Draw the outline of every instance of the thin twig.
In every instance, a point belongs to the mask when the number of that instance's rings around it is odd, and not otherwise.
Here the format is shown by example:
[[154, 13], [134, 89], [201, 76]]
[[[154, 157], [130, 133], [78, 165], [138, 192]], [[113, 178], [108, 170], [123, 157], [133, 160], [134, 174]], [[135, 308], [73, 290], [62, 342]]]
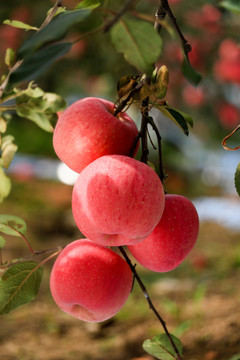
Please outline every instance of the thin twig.
[[89, 36], [94, 35], [96, 33], [101, 31], [102, 30], [102, 26], [99, 27], [93, 30], [88, 32], [88, 33], [83, 34], [80, 38], [77, 39], [72, 42], [74, 44], [84, 39]]
[[140, 138], [141, 138], [141, 132], [138, 132], [138, 134], [134, 140], [132, 148], [129, 155], [131, 157], [133, 157], [138, 143]]
[[103, 27], [103, 32], [108, 32], [120, 19], [132, 6], [132, 4], [136, 2], [136, 0], [127, 0], [126, 2], [121, 9], [115, 16], [115, 17], [106, 23]]
[[[11, 74], [18, 69], [21, 65], [23, 61], [23, 59], [17, 61], [8, 73], [5, 79], [1, 85], [0, 88], [0, 100], [8, 84]], [[45, 20], [41, 26], [38, 31], [45, 27], [52, 19], [56, 13], [58, 8], [62, 6], [62, 0], [57, 0], [54, 6]]]
[[44, 21], [39, 29], [40, 30], [41, 30], [51, 22], [57, 11], [59, 7], [62, 7], [62, 0], [57, 0], [55, 4], [46, 18], [45, 21]]
[[147, 128], [148, 139], [149, 139], [152, 146], [154, 150], [157, 150], [157, 148], [154, 143], [152, 139], [148, 129]]
[[155, 123], [151, 116], [148, 119], [148, 123], [152, 126], [153, 130], [154, 130], [157, 137], [158, 144], [158, 148], [159, 166], [159, 176], [162, 183], [164, 182], [165, 176], [163, 168], [162, 155], [162, 146], [161, 139], [162, 139], [158, 128]]
[[18, 230], [6, 224], [5, 223], [5, 227], [7, 227], [12, 230], [13, 229], [18, 235], [19, 236], [24, 240], [28, 247], [31, 253], [32, 254], [36, 253], [35, 252], [31, 246], [29, 242], [25, 236]]
[[192, 49], [191, 46], [185, 38], [182, 33], [177, 23], [177, 21], [169, 5], [168, 0], [161, 0], [160, 9], [161, 7], [160, 16], [162, 16], [163, 12], [164, 9], [165, 11], [173, 25], [177, 34], [179, 37], [182, 43], [182, 45], [187, 61], [189, 61], [188, 54], [191, 50]]
[[19, 68], [23, 61], [24, 60], [18, 60], [11, 69], [8, 73], [5, 79], [1, 85], [0, 88], [0, 100], [4, 92], [6, 87], [7, 87], [10, 77], [13, 72]]
[[164, 7], [162, 3], [162, 1], [160, 1], [160, 4], [155, 14], [155, 20], [154, 27], [159, 34], [160, 34], [162, 28], [162, 24], [161, 23], [165, 18], [167, 13], [165, 8]]
[[148, 303], [150, 308], [154, 313], [158, 319], [162, 326], [176, 354], [178, 360], [182, 360], [182, 358], [170, 334], [168, 330], [165, 322], [158, 312], [153, 304], [151, 299], [148, 293], [146, 288], [136, 270], [136, 268], [132, 263], [122, 246], [120, 246], [119, 249], [126, 261], [130, 267], [132, 272], [140, 287]]
[[55, 247], [57, 248], [48, 249], [40, 251], [34, 251], [34, 253], [28, 256], [22, 257], [24, 258], [19, 258], [17, 261], [15, 258], [15, 261], [5, 263], [0, 266], [0, 270], [3, 270], [9, 268], [14, 265], [22, 262], [34, 258], [32, 257], [37, 256], [45, 254], [50, 252], [54, 252], [56, 254], [60, 253], [61, 250], [62, 252], [63, 247]]

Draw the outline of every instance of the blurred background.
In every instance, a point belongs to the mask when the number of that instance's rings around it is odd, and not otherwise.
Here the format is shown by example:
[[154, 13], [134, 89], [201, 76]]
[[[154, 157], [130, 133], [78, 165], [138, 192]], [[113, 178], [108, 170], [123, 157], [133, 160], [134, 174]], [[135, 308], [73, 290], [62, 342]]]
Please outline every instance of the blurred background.
[[[145, 282], [160, 312], [166, 320], [172, 332], [182, 339], [187, 359], [227, 360], [240, 351], [239, 271], [240, 267], [240, 202], [234, 186], [234, 173], [240, 160], [239, 151], [225, 151], [222, 146], [222, 139], [234, 130], [239, 124], [240, 104], [240, 15], [226, 10], [219, 6], [219, 1], [204, 1], [170, 0], [172, 10], [185, 37], [193, 47], [189, 56], [192, 66], [204, 77], [197, 88], [191, 85], [182, 75], [181, 66], [183, 55], [181, 45], [170, 23], [162, 29], [163, 47], [157, 66], [165, 65], [169, 68], [170, 82], [166, 99], [169, 105], [191, 115], [195, 125], [187, 138], [177, 126], [153, 109], [152, 113], [158, 125], [163, 139], [163, 162], [167, 175], [166, 192], [186, 195], [193, 201], [197, 208], [201, 222], [200, 236], [196, 247], [180, 267], [170, 273], [162, 274], [151, 273], [138, 266]], [[95, 325], [81, 323], [59, 311], [51, 299], [48, 282], [51, 263], [45, 267], [44, 279], [38, 298], [32, 303], [0, 318], [0, 351], [2, 360], [20, 360], [131, 359], [152, 359], [142, 351], [141, 342], [161, 331], [136, 284], [132, 296], [119, 314], [111, 321]], [[8, 126], [8, 133], [15, 136], [18, 151], [8, 171], [13, 183], [11, 194], [1, 205], [1, 213], [21, 216], [28, 224], [27, 237], [35, 249], [43, 249], [63, 245], [80, 237], [71, 215], [71, 192], [76, 175], [59, 161], [54, 153], [51, 133], [46, 133], [31, 122], [15, 116]], [[115, 102], [117, 98], [117, 81], [123, 76], [137, 73], [114, 48], [109, 35], [99, 32], [76, 43], [68, 54], [59, 60], [36, 82], [45, 91], [54, 92], [63, 96], [69, 105], [82, 97], [91, 96], [103, 97]], [[3, 62], [6, 48], [17, 49], [28, 36], [28, 32], [1, 24], [6, 19], [20, 20], [35, 26], [40, 26], [54, 1], [9, 0], [0, 2], [0, 76], [6, 72]], [[95, 11], [87, 21], [71, 28], [65, 38], [73, 41], [99, 26], [102, 20], [102, 12]], [[3, 252], [3, 261], [27, 255], [26, 245], [18, 239], [11, 238]], [[158, 0], [139, 1], [136, 9], [138, 13], [154, 17]], [[131, 106], [129, 113], [139, 126], [140, 116], [137, 107]], [[237, 132], [227, 143], [232, 148], [240, 144], [240, 138]], [[110, 8], [118, 11], [124, 2], [119, 0], [110, 2]], [[63, 5], [71, 9], [80, 1], [63, 0]], [[156, 163], [156, 151], [151, 149], [150, 161]]]

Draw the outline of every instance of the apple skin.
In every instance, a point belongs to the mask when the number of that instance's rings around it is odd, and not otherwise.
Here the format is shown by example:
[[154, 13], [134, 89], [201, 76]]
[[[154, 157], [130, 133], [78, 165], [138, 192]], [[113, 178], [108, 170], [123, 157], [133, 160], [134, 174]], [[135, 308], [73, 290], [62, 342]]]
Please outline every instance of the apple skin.
[[[135, 139], [138, 134], [138, 130], [134, 122], [126, 113], [122, 112], [114, 117], [114, 104], [106, 100], [92, 97], [88, 97], [77, 101], [70, 106], [60, 115], [53, 133], [53, 147], [58, 157], [68, 166], [77, 173], [81, 172], [83, 168], [96, 159], [104, 155], [115, 154], [130, 155]], [[137, 152], [137, 146], [134, 154]]]
[[170, 194], [165, 196], [165, 208], [161, 220], [153, 231], [144, 241], [139, 244], [128, 246], [129, 251], [137, 261], [147, 269], [157, 272], [166, 272], [174, 269], [181, 264], [184, 259], [195, 245], [198, 236], [199, 228], [199, 220], [197, 212], [192, 202], [183, 196], [179, 195]]
[[120, 155], [106, 155], [96, 160], [86, 167], [80, 174], [73, 188], [72, 203], [72, 211], [76, 224], [84, 236], [95, 242], [105, 246], [118, 246], [137, 243], [146, 238], [152, 231], [159, 221], [163, 213], [165, 197], [162, 184], [158, 176], [152, 168], [145, 164], [139, 161], [129, 157]]
[[89, 322], [97, 322], [104, 321], [114, 316], [122, 307], [125, 303], [131, 291], [133, 280], [131, 270], [125, 260], [112, 250], [94, 243], [87, 239], [79, 239], [67, 245], [58, 256], [53, 266], [50, 277], [50, 288], [52, 296], [57, 305], [65, 312], [81, 320]]

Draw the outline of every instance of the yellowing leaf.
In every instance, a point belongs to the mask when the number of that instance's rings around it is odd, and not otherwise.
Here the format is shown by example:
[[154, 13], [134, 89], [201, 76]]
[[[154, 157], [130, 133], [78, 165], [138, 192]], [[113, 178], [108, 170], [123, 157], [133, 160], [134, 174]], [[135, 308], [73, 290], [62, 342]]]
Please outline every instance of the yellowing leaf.
[[5, 173], [2, 168], [1, 166], [0, 168], [0, 202], [2, 202], [9, 194], [11, 190], [11, 182], [10, 180]]
[[30, 30], [38, 30], [38, 28], [27, 24], [23, 22], [16, 20], [8, 20], [8, 19], [4, 21], [3, 24], [10, 25], [10, 26], [23, 29], [27, 31]]
[[3, 137], [2, 142], [1, 148], [2, 154], [2, 166], [7, 169], [9, 166], [18, 148], [13, 142], [14, 141], [14, 137], [10, 135], [8, 135]]

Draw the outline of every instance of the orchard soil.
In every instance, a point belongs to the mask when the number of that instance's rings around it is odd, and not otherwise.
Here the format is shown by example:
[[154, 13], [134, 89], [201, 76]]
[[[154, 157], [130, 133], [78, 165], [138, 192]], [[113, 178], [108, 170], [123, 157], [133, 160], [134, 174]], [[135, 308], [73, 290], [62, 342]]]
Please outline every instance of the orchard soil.
[[[169, 273], [159, 274], [147, 271], [136, 265], [155, 305], [166, 322], [170, 331], [180, 337], [184, 346], [184, 360], [228, 360], [235, 354], [240, 353], [240, 233], [233, 232], [213, 223], [201, 223], [199, 241], [191, 254], [179, 268]], [[136, 282], [133, 291], [127, 303], [117, 316], [106, 322], [97, 324], [83, 323], [61, 312], [52, 300], [48, 283], [52, 262], [45, 266], [44, 277], [37, 299], [31, 303], [21, 307], [11, 313], [0, 317], [0, 360], [131, 360], [149, 360], [154, 359], [145, 353], [141, 346], [144, 340], [162, 332], [161, 326], [149, 308]], [[34, 249], [39, 250], [56, 247], [77, 239], [80, 235], [73, 221], [70, 205], [72, 187], [56, 183], [22, 179], [16, 179], [11, 196], [3, 203], [1, 212], [20, 216], [25, 219], [28, 225], [27, 237]], [[3, 251], [3, 260], [8, 260], [29, 254], [26, 245], [21, 239], [9, 237], [6, 247]]]

